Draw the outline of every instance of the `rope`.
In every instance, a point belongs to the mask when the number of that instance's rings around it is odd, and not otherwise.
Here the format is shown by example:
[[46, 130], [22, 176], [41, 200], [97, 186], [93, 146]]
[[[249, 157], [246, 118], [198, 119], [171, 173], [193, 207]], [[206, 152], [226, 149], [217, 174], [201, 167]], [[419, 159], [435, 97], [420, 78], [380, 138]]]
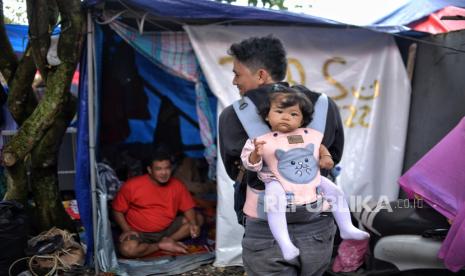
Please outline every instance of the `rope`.
[[33, 255], [30, 259], [29, 257], [29, 264], [28, 262], [29, 267], [29, 271], [35, 276], [40, 276], [38, 273], [37, 275], [33, 268], [33, 263], [36, 258], [48, 259], [52, 259], [53, 261], [53, 265], [49, 272], [48, 272], [43, 276], [52, 276], [56, 271], [58, 267], [58, 262], [56, 256], [49, 256], [45, 255], [43, 256], [38, 255], [34, 256]]
[[8, 272], [9, 276], [15, 276], [11, 274], [11, 271], [14, 266], [19, 262], [23, 260], [26, 260], [30, 258], [28, 257], [25, 257], [18, 259], [10, 265]]
[[61, 249], [57, 250], [53, 253], [48, 255], [35, 255], [31, 257], [24, 257], [17, 260], [10, 265], [9, 270], [9, 276], [13, 276], [11, 273], [13, 267], [19, 262], [23, 260], [28, 260], [28, 267], [30, 272], [35, 276], [40, 276], [34, 269], [40, 262], [40, 260], [51, 260], [53, 264], [49, 271], [44, 276], [50, 276], [54, 275], [57, 270], [67, 270], [71, 269], [73, 264], [69, 264], [63, 260], [63, 255], [72, 255], [70, 250], [77, 248], [78, 243], [74, 241], [73, 236], [76, 234], [72, 234], [65, 230], [62, 230], [54, 227], [49, 230], [40, 234], [35, 237], [31, 238], [28, 242], [30, 244], [35, 244], [40, 241], [45, 240], [58, 235], [62, 236], [64, 245]]
[[35, 237], [31, 238], [28, 243], [33, 244], [43, 240], [46, 240], [52, 237], [59, 235], [63, 237], [63, 241], [66, 248], [66, 245], [68, 245], [76, 243], [73, 239], [74, 234], [69, 233], [68, 231], [59, 229], [55, 227], [54, 227], [49, 230], [41, 233]]
[[146, 17], [148, 14], [148, 12], [144, 13], [140, 21], [137, 18], [136, 21], [139, 28], [139, 34], [143, 35], [144, 24]]
[[[121, 11], [112, 16], [110, 16], [112, 17], [106, 20], [102, 21], [101, 21], [97, 19], [96, 18], [95, 22], [100, 25], [105, 25], [109, 24], [113, 21], [117, 19], [119, 17], [126, 12], [126, 10], [122, 10], [124, 11]], [[104, 16], [105, 18], [105, 15]]]

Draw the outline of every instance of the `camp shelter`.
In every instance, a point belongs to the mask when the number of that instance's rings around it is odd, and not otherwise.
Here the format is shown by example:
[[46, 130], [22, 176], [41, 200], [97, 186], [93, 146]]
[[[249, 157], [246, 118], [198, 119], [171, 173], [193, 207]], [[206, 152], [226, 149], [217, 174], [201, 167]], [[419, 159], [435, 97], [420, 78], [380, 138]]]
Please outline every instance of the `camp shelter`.
[[[177, 1], [88, 1], [88, 37], [85, 55], [81, 62], [81, 82], [78, 134], [78, 163], [76, 181], [76, 190], [81, 214], [87, 230], [88, 256], [93, 256], [95, 247], [96, 264], [103, 270], [112, 270], [117, 264], [108, 242], [108, 225], [98, 216], [106, 217], [104, 204], [97, 205], [97, 198], [95, 162], [98, 157], [95, 152], [96, 140], [100, 124], [97, 114], [105, 98], [100, 98], [103, 69], [106, 65], [101, 64], [102, 38], [102, 25], [110, 25], [112, 31], [122, 35], [129, 34], [126, 40], [135, 44], [130, 38], [138, 38], [153, 32], [153, 37], [172, 36], [180, 44], [189, 42], [200, 70], [196, 67], [187, 73], [168, 67], [174, 63], [165, 64], [156, 58], [150, 59], [138, 49], [137, 55], [150, 68], [146, 78], [155, 77], [151, 70], [158, 70], [158, 82], [147, 82], [163, 93], [162, 84], [168, 92], [162, 95], [173, 100], [180, 96], [170, 92], [169, 82], [176, 77], [190, 88], [191, 98], [190, 106], [183, 106], [186, 102], [172, 102], [186, 112], [185, 125], [191, 124], [201, 116], [204, 120], [197, 130], [194, 125], [191, 133], [197, 133], [195, 145], [201, 145], [206, 157], [211, 158], [210, 166], [215, 167], [214, 157], [216, 152], [211, 150], [215, 146], [216, 132], [216, 118], [219, 111], [238, 97], [229, 82], [215, 82], [208, 60], [208, 56], [201, 46], [208, 46], [212, 38], [224, 44], [234, 40], [240, 40], [243, 36], [273, 34], [278, 28], [283, 33], [300, 30], [292, 34], [295, 42], [309, 43], [313, 37], [305, 37], [306, 33], [319, 34], [321, 38], [328, 38], [328, 45], [338, 44], [333, 32], [339, 35], [350, 34], [361, 39], [358, 43], [378, 40], [393, 43], [410, 45], [412, 41], [418, 42], [419, 48], [415, 65], [425, 62], [421, 67], [415, 66], [413, 78], [413, 91], [410, 90], [406, 72], [400, 72], [402, 78], [390, 78], [386, 83], [394, 91], [401, 86], [408, 95], [399, 95], [408, 102], [395, 98], [387, 100], [390, 104], [384, 108], [402, 108], [402, 112], [395, 110], [379, 110], [380, 118], [396, 115], [401, 116], [399, 125], [393, 124], [392, 128], [398, 128], [396, 143], [401, 145], [396, 155], [396, 162], [377, 163], [378, 167], [395, 167], [398, 176], [403, 168], [403, 160], [409, 158], [408, 152], [409, 134], [425, 137], [446, 132], [449, 124], [454, 126], [463, 112], [458, 105], [463, 96], [459, 86], [464, 80], [458, 76], [458, 69], [463, 62], [449, 61], [447, 52], [458, 53], [455, 57], [463, 60], [459, 41], [463, 39], [463, 32], [451, 33], [445, 36], [425, 39], [424, 34], [412, 32], [409, 24], [443, 8], [448, 4], [463, 7], [462, 1], [399, 1], [384, 11], [381, 2], [377, 7], [380, 12], [369, 22], [358, 22], [346, 21], [328, 14], [301, 15], [289, 12], [226, 5], [210, 1], [181, 0]], [[222, 266], [240, 264], [242, 229], [236, 222], [232, 207], [232, 183], [218, 161], [217, 177], [218, 187], [217, 235], [215, 265]], [[411, 134], [411, 124], [425, 118], [423, 113], [418, 112], [415, 121], [411, 111], [417, 108], [426, 109], [432, 100], [425, 101], [420, 94], [416, 100], [416, 86], [425, 85], [418, 93], [429, 91], [437, 97], [434, 102], [441, 102], [444, 109], [454, 110], [454, 114], [435, 118], [440, 122], [428, 129], [421, 128]], [[361, 77], [358, 83], [348, 83], [348, 92], [356, 92], [364, 85], [378, 87], [374, 80]], [[430, 85], [424, 80], [433, 80], [438, 64], [442, 64], [447, 70], [447, 75]], [[318, 86], [308, 83], [309, 87], [333, 96], [342, 90], [331, 90], [323, 85], [325, 77]], [[363, 8], [355, 5], [353, 14], [358, 18], [363, 18]], [[208, 30], [210, 34], [217, 33], [216, 37], [199, 37], [203, 30]], [[403, 37], [401, 43], [386, 33], [392, 33]], [[337, 65], [345, 64], [339, 59], [332, 59], [329, 63]], [[421, 55], [432, 57], [436, 55], [447, 57], [429, 60]], [[430, 116], [446, 114], [442, 112], [424, 112]], [[344, 119], [349, 119], [352, 112], [348, 106]], [[450, 91], [451, 96], [438, 95], [443, 90]], [[435, 51], [433, 55], [420, 51], [423, 47], [428, 51]], [[155, 125], [150, 120], [149, 131], [154, 131]], [[377, 50], [364, 55], [376, 57]], [[228, 35], [226, 42], [222, 41], [222, 34]], [[361, 125], [366, 122], [357, 117], [357, 122]], [[321, 76], [322, 64], [316, 68]], [[409, 53], [405, 45], [402, 54]], [[392, 187], [396, 186], [395, 180], [390, 180]], [[343, 171], [350, 171], [350, 167], [343, 167]], [[399, 190], [391, 189], [391, 193], [396, 194]], [[352, 46], [354, 51], [360, 53], [356, 46]], [[298, 55], [290, 50], [288, 55]], [[382, 158], [378, 156], [373, 152], [373, 158]], [[360, 109], [361, 114], [369, 108]], [[385, 96], [381, 88], [380, 97]], [[221, 28], [228, 29], [227, 34]], [[393, 146], [384, 149], [389, 151]], [[385, 177], [397, 178], [393, 175]]]

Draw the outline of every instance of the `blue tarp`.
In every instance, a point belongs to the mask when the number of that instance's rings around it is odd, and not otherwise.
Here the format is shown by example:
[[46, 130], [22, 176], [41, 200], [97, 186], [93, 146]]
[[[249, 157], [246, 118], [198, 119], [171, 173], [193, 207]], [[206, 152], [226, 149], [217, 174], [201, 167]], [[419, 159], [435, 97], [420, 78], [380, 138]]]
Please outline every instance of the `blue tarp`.
[[[195, 82], [184, 79], [170, 72], [164, 67], [144, 55], [133, 49], [135, 68], [128, 69], [136, 71], [142, 82], [143, 90], [148, 102], [145, 106], [138, 107], [141, 109], [147, 108], [150, 118], [128, 118], [129, 134], [124, 140], [118, 142], [131, 143], [157, 144], [159, 142], [153, 139], [158, 123], [157, 119], [159, 114], [162, 102], [161, 96], [168, 98], [179, 111], [180, 135], [184, 149], [184, 154], [190, 157], [198, 158], [202, 158], [204, 154], [203, 146], [200, 134], [199, 122], [196, 106], [196, 97]], [[112, 31], [104, 32], [105, 36], [104, 41], [104, 47], [110, 57], [117, 53], [116, 48], [123, 48], [119, 44], [126, 43], [118, 34]], [[205, 88], [211, 111], [216, 114], [217, 99], [208, 88], [206, 81], [200, 78]], [[125, 61], [119, 61], [111, 67], [123, 66], [122, 70], [128, 70]], [[113, 112], [113, 108], [105, 106], [105, 99], [102, 99], [103, 109]], [[215, 139], [216, 127], [216, 120], [212, 123], [213, 139]], [[194, 51], [190, 52], [182, 53], [183, 56], [190, 55], [194, 55]], [[113, 94], [107, 90], [105, 96]], [[110, 65], [104, 63], [103, 67]], [[102, 93], [99, 98], [104, 97]], [[113, 126], [107, 124], [106, 127]], [[139, 91], [131, 91], [135, 93]]]
[[27, 45], [28, 41], [28, 27], [27, 25], [23, 25], [7, 24], [6, 26], [5, 24], [6, 31], [14, 51], [18, 54], [23, 53]]
[[[319, 11], [317, 5], [311, 10], [312, 15], [299, 14], [290, 12], [248, 7], [230, 5], [207, 0], [125, 0], [124, 3], [144, 10], [153, 15], [162, 18], [171, 19], [225, 20], [250, 21], [265, 21], [269, 20], [288, 23], [329, 24], [341, 25], [340, 24], [360, 25], [360, 18], [370, 18], [370, 21], [363, 25], [376, 30], [392, 32], [405, 31], [405, 26], [411, 23], [447, 6], [455, 6], [465, 8], [465, 0], [398, 0], [398, 8], [393, 10], [393, 1], [370, 0], [370, 2], [363, 1], [350, 1], [351, 10], [344, 10], [344, 21], [339, 17], [340, 11], [337, 7], [337, 2], [348, 3], [344, 0], [335, 0], [329, 1], [336, 7], [328, 12]], [[10, 24], [5, 26], [14, 50], [19, 53], [23, 52], [28, 40], [27, 26]], [[106, 1], [102, 0], [87, 0], [86, 5], [92, 6]], [[370, 10], [365, 6], [370, 3]]]
[[75, 183], [75, 193], [79, 208], [80, 217], [85, 230], [85, 242], [87, 246], [86, 263], [88, 263], [92, 260], [94, 247], [93, 248], [92, 208], [90, 178], [89, 140], [89, 135], [88, 131], [89, 127], [88, 120], [88, 75], [86, 71], [87, 70], [86, 49], [84, 49], [80, 65], [81, 71], [80, 75], [79, 98], [78, 106], [77, 139], [76, 166]]
[[[90, 169], [89, 142], [89, 109], [88, 86], [89, 75], [87, 69], [87, 47], [83, 52], [80, 65], [80, 77], [78, 111], [77, 141], [76, 164], [75, 187], [76, 199], [78, 203], [81, 221], [85, 229], [85, 236], [87, 248], [86, 257], [86, 264], [92, 263], [94, 250], [94, 243], [92, 213], [92, 194], [90, 180]], [[96, 75], [100, 75], [101, 69], [101, 64], [100, 60], [102, 48], [103, 34], [98, 26], [95, 30], [94, 40], [95, 44], [96, 65], [95, 67]], [[98, 105], [99, 107], [98, 97], [94, 97], [94, 102], [95, 114], [98, 114]], [[95, 129], [98, 129], [98, 118], [95, 122]], [[97, 86], [99, 86], [99, 80], [97, 80]], [[97, 137], [98, 133], [94, 135]]]
[[[445, 7], [450, 5], [465, 8], [465, 1], [461, 0], [400, 0], [394, 1], [372, 0], [355, 0], [351, 1], [341, 0], [326, 0], [321, 3], [317, 3], [309, 10], [309, 14], [296, 13], [259, 8], [230, 5], [208, 0], [124, 0], [124, 4], [141, 9], [146, 12], [161, 19], [221, 21], [272, 21], [290, 24], [300, 23], [313, 24], [346, 25], [363, 26], [374, 30], [393, 33], [407, 31], [406, 25]], [[102, 0], [87, 0], [86, 5], [93, 6], [106, 1]]]
[[[22, 54], [24, 51], [27, 45], [28, 41], [28, 25], [8, 24], [5, 25], [6, 32], [14, 51], [18, 54]], [[59, 32], [60, 28], [56, 28], [56, 32]]]
[[[130, 0], [123, 3], [142, 9], [153, 15], [163, 18], [170, 19], [168, 18], [203, 20], [218, 20], [259, 21], [277, 21], [289, 23], [306, 23], [319, 24], [323, 23], [332, 24], [337, 23], [329, 20], [306, 15], [289, 12], [249, 7], [231, 5], [207, 0]], [[89, 7], [106, 1], [103, 0], [89, 0], [86, 3]]]
[[[153, 87], [161, 94], [169, 98], [175, 106], [184, 112], [192, 121], [197, 122], [198, 120], [195, 103], [196, 99], [195, 88], [195, 84], [190, 81], [184, 80], [167, 72], [150, 61], [140, 54], [136, 53], [135, 61], [140, 75], [144, 80], [144, 83], [150, 83], [152, 87], [145, 85], [144, 90], [149, 99], [148, 107], [152, 117], [148, 120], [129, 120], [131, 133], [126, 140], [127, 143], [133, 142], [152, 143], [154, 138], [153, 135], [156, 128], [157, 121], [160, 105], [160, 98], [154, 94]], [[183, 144], [187, 146], [192, 145], [202, 145], [198, 125], [194, 125], [183, 117], [180, 117], [180, 124], [181, 136]], [[199, 158], [203, 157], [203, 150], [195, 151], [184, 151], [187, 156]], [[212, 111], [216, 113], [216, 99], [211, 92], [209, 93]]]

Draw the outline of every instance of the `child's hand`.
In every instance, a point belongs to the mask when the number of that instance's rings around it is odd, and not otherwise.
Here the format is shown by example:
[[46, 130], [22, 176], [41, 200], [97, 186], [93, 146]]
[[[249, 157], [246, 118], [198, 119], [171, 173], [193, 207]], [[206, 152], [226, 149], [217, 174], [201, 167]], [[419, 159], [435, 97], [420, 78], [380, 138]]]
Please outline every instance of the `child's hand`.
[[263, 154], [263, 148], [266, 143], [265, 141], [258, 141], [255, 139], [253, 140], [255, 149], [250, 155], [249, 158], [250, 163], [255, 164], [259, 162], [260, 161]]
[[333, 161], [331, 156], [327, 154], [325, 155], [321, 155], [320, 157], [319, 164], [320, 168], [325, 169], [332, 169], [334, 166], [334, 161]]
[[265, 143], [266, 145], [266, 142], [264, 141], [257, 141], [255, 138], [254, 140], [254, 145], [256, 154], [261, 157], [263, 154], [263, 149]]

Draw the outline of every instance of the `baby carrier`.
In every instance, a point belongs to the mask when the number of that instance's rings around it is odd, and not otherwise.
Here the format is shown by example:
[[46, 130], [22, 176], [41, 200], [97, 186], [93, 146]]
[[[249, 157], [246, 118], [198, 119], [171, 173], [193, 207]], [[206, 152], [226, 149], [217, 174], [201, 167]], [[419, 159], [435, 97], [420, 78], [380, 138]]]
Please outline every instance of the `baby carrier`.
[[[306, 183], [310, 180], [318, 181], [320, 173], [308, 168], [303, 171], [288, 167], [286, 163], [303, 161], [308, 157], [312, 157], [310, 153], [319, 152], [316, 146], [306, 148], [286, 150], [276, 154], [277, 163], [273, 165], [275, 171], [272, 170], [275, 175], [280, 175], [279, 179], [281, 183], [298, 183], [300, 178], [302, 184]], [[269, 127], [258, 114], [256, 105], [249, 97], [246, 96], [233, 103], [233, 107], [241, 123], [249, 138], [273, 136]], [[310, 131], [317, 133], [321, 133], [319, 143], [317, 141], [318, 147], [325, 129], [328, 106], [328, 99], [325, 94], [321, 94], [314, 106], [314, 114], [312, 122], [302, 130], [301, 128], [298, 134]], [[239, 223], [243, 225], [244, 217], [243, 209], [246, 196], [247, 181], [243, 180], [244, 170], [241, 166], [241, 171], [238, 176], [234, 185], [234, 207]], [[289, 144], [296, 143], [300, 143], [301, 135], [287, 135], [291, 137]], [[317, 165], [318, 160], [306, 160], [314, 162], [312, 168], [315, 168], [315, 162]], [[303, 185], [297, 185], [297, 189], [303, 188]], [[289, 189], [289, 185], [284, 184], [285, 191], [287, 186]], [[300, 191], [301, 195], [304, 192]], [[314, 178], [318, 175], [317, 179]], [[293, 143], [292, 139], [295, 139]]]

